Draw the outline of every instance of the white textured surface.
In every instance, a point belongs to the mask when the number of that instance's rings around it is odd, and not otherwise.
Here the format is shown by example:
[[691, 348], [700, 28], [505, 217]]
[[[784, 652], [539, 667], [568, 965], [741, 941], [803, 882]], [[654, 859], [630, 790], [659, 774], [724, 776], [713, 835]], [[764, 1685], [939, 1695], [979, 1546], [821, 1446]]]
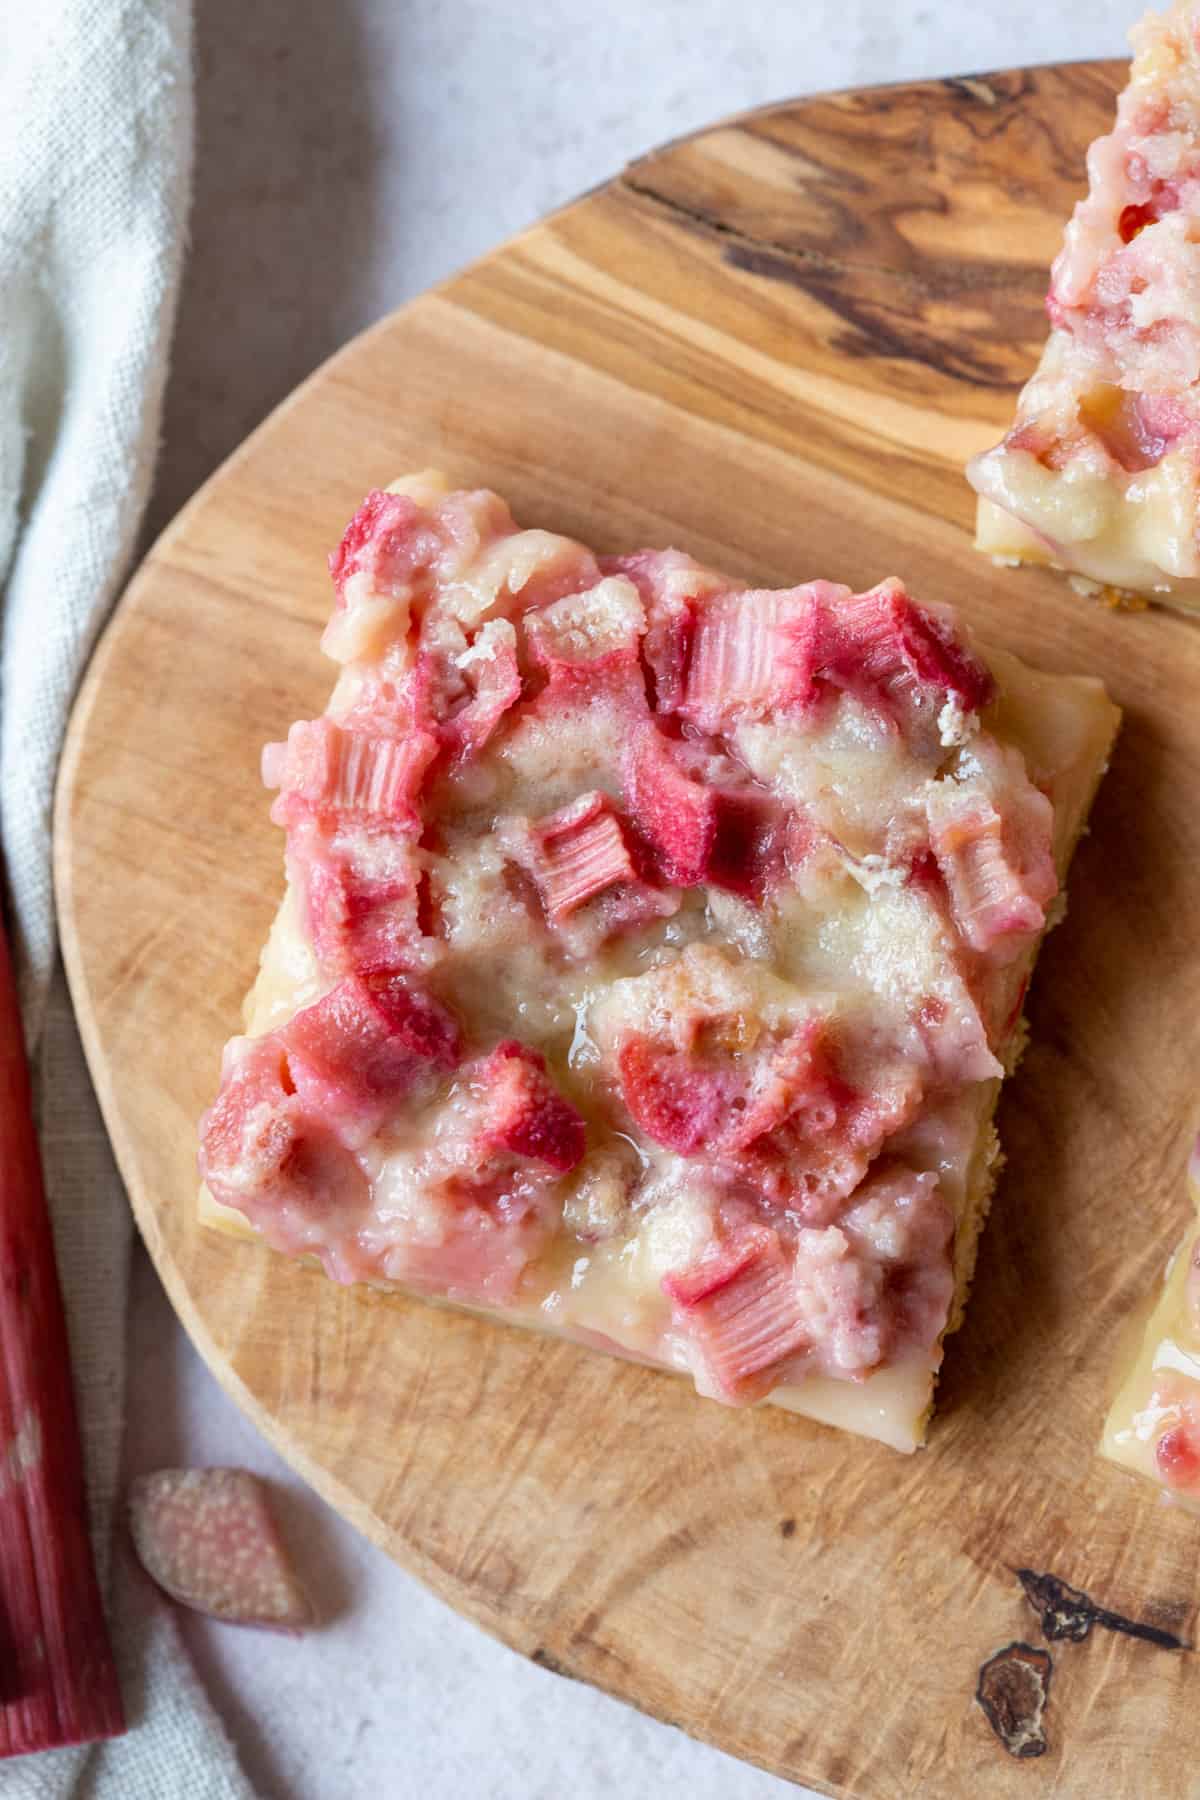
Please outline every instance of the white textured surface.
[[[937, 0], [608, 0], [602, 7], [579, 0], [445, 0], [425, 8], [362, 0], [297, 9], [290, 0], [201, 0], [198, 9], [198, 166], [193, 238], [153, 521], [161, 526], [208, 472], [294, 383], [357, 329], [660, 141], [749, 105], [824, 88], [1117, 53], [1137, 8], [1125, 0], [1009, 0], [984, 8]], [[261, 1792], [273, 1800], [545, 1800], [687, 1795], [693, 1800], [783, 1800], [799, 1790], [731, 1761], [588, 1690], [535, 1669], [459, 1620], [303, 1493], [197, 1362], [144, 1266], [135, 1285], [130, 1458], [135, 1467], [232, 1460], [278, 1475], [292, 1490], [302, 1558], [341, 1615], [325, 1633], [295, 1643], [187, 1621], [188, 1642]]]

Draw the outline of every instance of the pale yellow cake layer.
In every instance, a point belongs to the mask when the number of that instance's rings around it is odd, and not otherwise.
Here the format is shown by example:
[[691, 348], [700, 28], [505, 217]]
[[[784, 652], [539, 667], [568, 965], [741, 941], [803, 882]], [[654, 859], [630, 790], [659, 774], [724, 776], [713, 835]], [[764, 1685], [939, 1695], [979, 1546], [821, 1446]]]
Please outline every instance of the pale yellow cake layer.
[[1112, 523], [1098, 538], [1071, 547], [1069, 563], [1057, 559], [1055, 553], [1034, 530], [995, 501], [981, 497], [977, 505], [975, 545], [981, 552], [1000, 562], [1054, 568], [1072, 574], [1116, 596], [1142, 596], [1188, 611], [1200, 611], [1200, 576], [1170, 574], [1147, 560], [1137, 546], [1153, 520], [1153, 509], [1144, 507], [1140, 491], [1132, 495], [1128, 489], [1119, 503], [1115, 502]]

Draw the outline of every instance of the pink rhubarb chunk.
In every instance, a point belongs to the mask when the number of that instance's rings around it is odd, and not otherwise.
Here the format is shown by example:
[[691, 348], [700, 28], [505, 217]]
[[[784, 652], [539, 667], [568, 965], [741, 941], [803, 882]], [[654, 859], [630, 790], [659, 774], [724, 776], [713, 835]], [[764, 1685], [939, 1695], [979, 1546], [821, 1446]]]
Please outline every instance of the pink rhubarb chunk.
[[673, 1045], [630, 1035], [619, 1045], [617, 1067], [622, 1098], [636, 1124], [648, 1137], [683, 1156], [713, 1158], [751, 1174], [762, 1200], [815, 1224], [827, 1224], [842, 1200], [856, 1187], [883, 1141], [910, 1120], [920, 1100], [920, 1080], [911, 1069], [864, 1095], [841, 1079], [823, 1021], [819, 1016], [803, 1022], [783, 1038], [747, 1053], [707, 1050], [701, 1036]]
[[720, 595], [698, 610], [679, 713], [706, 731], [719, 732], [745, 720], [764, 717], [775, 709], [805, 706], [813, 694], [813, 660], [818, 619], [816, 598], [811, 587], [780, 591], [750, 591]]
[[1191, 1496], [1200, 1495], [1200, 1384], [1187, 1375], [1169, 1370], [1157, 1371], [1145, 1416], [1155, 1420], [1158, 1428], [1154, 1451], [1157, 1473], [1167, 1488]]
[[667, 740], [655, 725], [649, 724], [637, 733], [625, 760], [624, 782], [627, 800], [633, 820], [657, 852], [665, 879], [686, 887], [706, 879], [718, 830], [718, 802], [716, 790], [693, 777], [685, 763], [686, 748]]
[[749, 1225], [731, 1241], [683, 1273], [665, 1276], [662, 1286], [673, 1303], [675, 1325], [684, 1333], [698, 1362], [697, 1382], [727, 1401], [746, 1404], [762, 1398], [775, 1384], [782, 1362], [809, 1349], [805, 1324], [798, 1305], [793, 1266], [774, 1231]]
[[504, 621], [493, 621], [483, 626], [464, 670], [471, 696], [465, 705], [445, 722], [441, 732], [456, 762], [465, 762], [478, 755], [493, 735], [503, 717], [521, 699], [522, 685], [515, 646], [510, 627]]
[[291, 1078], [302, 1101], [318, 1116], [366, 1127], [377, 1122], [426, 1073], [448, 1072], [456, 1066], [462, 1051], [458, 1024], [444, 1007], [406, 975], [395, 973], [372, 976], [350, 975], [327, 994], [294, 1016], [277, 1036], [286, 1051]]
[[698, 1153], [704, 1146], [719, 1148], [726, 1130], [734, 1099], [739, 1097], [743, 1085], [734, 1074], [699, 1065], [687, 1052], [665, 1048], [636, 1036], [624, 1042], [617, 1057], [622, 1095], [631, 1116], [643, 1132], [654, 1141], [686, 1157]]
[[296, 1630], [315, 1624], [313, 1607], [293, 1571], [270, 1510], [265, 1484], [246, 1470], [223, 1468], [161, 1470], [134, 1480], [128, 1502], [131, 1532], [140, 1562], [158, 1586], [179, 1603], [230, 1623]]
[[545, 1249], [553, 1222], [529, 1195], [512, 1193], [512, 1175], [497, 1180], [487, 1165], [475, 1177], [452, 1180], [431, 1196], [438, 1209], [437, 1232], [427, 1241], [407, 1241], [393, 1246], [384, 1265], [388, 1277], [447, 1298], [477, 1304], [506, 1305], [518, 1290], [526, 1267]]
[[478, 1143], [485, 1157], [498, 1149], [542, 1164], [561, 1174], [569, 1171], [581, 1161], [585, 1150], [585, 1123], [574, 1107], [560, 1094], [546, 1073], [545, 1059], [538, 1052], [511, 1039], [498, 1045], [471, 1076], [483, 1089], [486, 1112]]
[[353, 575], [364, 571], [378, 590], [389, 593], [435, 564], [442, 547], [442, 538], [433, 519], [409, 497], [375, 490], [369, 494], [351, 520], [336, 551], [330, 555], [330, 568], [340, 605], [348, 579]]
[[732, 1154], [748, 1151], [787, 1126], [790, 1138], [824, 1138], [841, 1131], [858, 1136], [857, 1095], [836, 1075], [824, 1037], [824, 1021], [817, 1017], [800, 1025], [791, 1035], [754, 1053], [706, 1051], [698, 1036], [675, 1047], [632, 1034], [622, 1042], [617, 1058], [622, 1095], [633, 1118], [649, 1137], [680, 1154]]
[[600, 559], [603, 573], [623, 575], [634, 583], [643, 603], [648, 624], [640, 650], [651, 679], [654, 711], [664, 715], [676, 712], [683, 701], [688, 667], [694, 640], [699, 599], [729, 585], [683, 553], [671, 550], [636, 552], [626, 556]]
[[289, 829], [288, 860], [303, 900], [308, 934], [324, 972], [370, 974], [407, 965], [421, 940], [420, 914], [422, 869], [411, 834], [388, 827], [327, 832], [315, 818], [295, 820]]
[[[670, 740], [652, 723], [636, 734], [625, 761], [624, 786], [632, 820], [655, 851], [665, 880], [684, 887], [706, 881], [757, 901], [784, 869], [787, 821], [782, 809], [768, 792], [739, 774], [728, 759], [708, 754], [682, 740]], [[736, 785], [720, 785], [722, 777]]]
[[593, 791], [532, 827], [537, 860], [534, 873], [548, 917], [554, 922], [564, 919], [590, 899], [619, 883], [635, 883], [638, 878], [618, 819], [606, 795]]
[[960, 794], [941, 795], [936, 807], [931, 806], [931, 846], [946, 885], [955, 922], [967, 945], [982, 953], [1016, 951], [1021, 938], [1045, 929], [1045, 908], [1059, 887], [1051, 853], [1052, 810], [1049, 802], [1030, 787], [1019, 804], [1025, 820], [1001, 815], [983, 793], [965, 787]]
[[781, 878], [789, 854], [808, 841], [805, 825], [797, 814], [789, 818], [771, 794], [749, 782], [738, 789], [718, 791], [716, 835], [707, 871], [708, 882], [760, 904], [767, 890]]
[[297, 1251], [306, 1245], [310, 1230], [331, 1216], [362, 1212], [368, 1197], [366, 1178], [356, 1160], [325, 1121], [311, 1117], [296, 1093], [285, 1050], [276, 1035], [253, 1040], [235, 1040], [227, 1051], [220, 1094], [201, 1122], [200, 1171], [217, 1201], [241, 1210], [282, 1249]]
[[327, 718], [293, 724], [285, 746], [270, 745], [264, 753], [263, 772], [267, 784], [282, 789], [272, 817], [285, 826], [294, 815], [296, 803], [318, 811], [379, 818], [417, 829], [421, 821], [415, 804], [424, 775], [438, 750], [437, 738], [429, 731], [413, 731], [400, 738], [344, 729]]
[[503, 1304], [512, 1297], [528, 1264], [542, 1251], [561, 1214], [558, 1178], [579, 1164], [586, 1150], [584, 1121], [551, 1081], [543, 1058], [532, 1048], [507, 1039], [487, 1055], [460, 1069], [454, 1110], [446, 1112], [433, 1154], [436, 1164], [419, 1229], [392, 1248], [384, 1261], [389, 1277], [468, 1300]]
[[1164, 1483], [1177, 1491], [1190, 1492], [1200, 1491], [1200, 1436], [1192, 1424], [1182, 1423], [1169, 1428], [1159, 1437], [1155, 1449], [1156, 1466]]
[[928, 697], [942, 702], [952, 696], [966, 713], [987, 705], [995, 691], [990, 671], [957, 638], [952, 628], [928, 608], [916, 606], [898, 581], [890, 580], [861, 595], [850, 596], [823, 607], [820, 642], [815, 652], [815, 672], [820, 678], [869, 698], [878, 697], [899, 705]]

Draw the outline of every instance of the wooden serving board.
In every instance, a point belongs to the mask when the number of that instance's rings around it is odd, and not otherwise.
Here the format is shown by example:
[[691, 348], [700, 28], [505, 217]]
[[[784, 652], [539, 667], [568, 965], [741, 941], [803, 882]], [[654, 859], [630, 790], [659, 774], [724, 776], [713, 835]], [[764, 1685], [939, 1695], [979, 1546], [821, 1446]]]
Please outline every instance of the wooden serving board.
[[[1200, 981], [1194, 938], [1200, 883], [1200, 625], [1162, 611], [1119, 615], [1078, 599], [1052, 574], [1000, 572], [973, 554], [963, 460], [1001, 428], [1042, 341], [1045, 273], [1122, 74], [1118, 65], [1081, 65], [843, 94], [768, 109], [665, 148], [356, 340], [283, 405], [186, 508], [141, 567], [98, 651], [74, 718], [59, 791], [58, 887], [68, 965], [91, 1064], [142, 1231], [187, 1329], [228, 1390], [326, 1499], [460, 1610], [544, 1666], [583, 1678], [739, 1755], [838, 1795], [956, 1800], [963, 1794], [1194, 1797], [1200, 1792], [1200, 1690], [1192, 1657], [1119, 1628], [1129, 1619], [1190, 1643], [1200, 1631], [1200, 1521], [1169, 1510], [1092, 1455], [1121, 1321], [1155, 1279], [1182, 1223]], [[506, 494], [520, 519], [576, 534], [606, 551], [675, 543], [763, 584], [827, 575], [861, 588], [895, 570], [925, 599], [955, 602], [983, 634], [1051, 669], [1098, 672], [1126, 711], [1126, 726], [1073, 874], [1070, 916], [1045, 953], [1032, 1005], [1033, 1046], [1001, 1109], [1008, 1159], [965, 1328], [950, 1346], [930, 1448], [911, 1459], [768, 1410], [746, 1415], [695, 1399], [682, 1382], [561, 1344], [372, 1292], [345, 1291], [260, 1249], [197, 1230], [193, 1135], [278, 896], [282, 852], [257, 775], [259, 746], [323, 706], [332, 674], [316, 644], [331, 598], [322, 560], [365, 490], [427, 463]], [[1043, 1755], [1006, 1751], [975, 1699], [981, 1664], [1022, 1640], [1005, 1693], [1049, 1681]], [[1051, 1642], [1014, 1573], [1022, 1567], [1076, 1584], [1116, 1616]]]

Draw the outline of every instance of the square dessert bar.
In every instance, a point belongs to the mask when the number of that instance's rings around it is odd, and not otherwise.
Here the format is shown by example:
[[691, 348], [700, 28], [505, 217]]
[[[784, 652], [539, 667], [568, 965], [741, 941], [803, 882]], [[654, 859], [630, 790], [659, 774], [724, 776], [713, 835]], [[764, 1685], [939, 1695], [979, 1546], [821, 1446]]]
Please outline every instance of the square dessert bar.
[[748, 590], [672, 549], [599, 559], [569, 538], [517, 527], [502, 500], [423, 474], [368, 496], [331, 562], [338, 600], [322, 645], [341, 670], [327, 710], [263, 754], [286, 846], [287, 888], [201, 1134], [204, 1219], [256, 1232], [278, 1251], [318, 1259], [334, 1281], [391, 1284], [689, 1374], [702, 1394], [739, 1406], [766, 1399], [910, 1450], [922, 1440], [946, 1333], [959, 1324], [999, 1158], [992, 1120], [1003, 1074], [1016, 1058], [1025, 988], [1119, 720], [1097, 681], [1037, 674], [1006, 653], [984, 653], [949, 609], [917, 604], [894, 579], [860, 595], [822, 580], [778, 592]]

